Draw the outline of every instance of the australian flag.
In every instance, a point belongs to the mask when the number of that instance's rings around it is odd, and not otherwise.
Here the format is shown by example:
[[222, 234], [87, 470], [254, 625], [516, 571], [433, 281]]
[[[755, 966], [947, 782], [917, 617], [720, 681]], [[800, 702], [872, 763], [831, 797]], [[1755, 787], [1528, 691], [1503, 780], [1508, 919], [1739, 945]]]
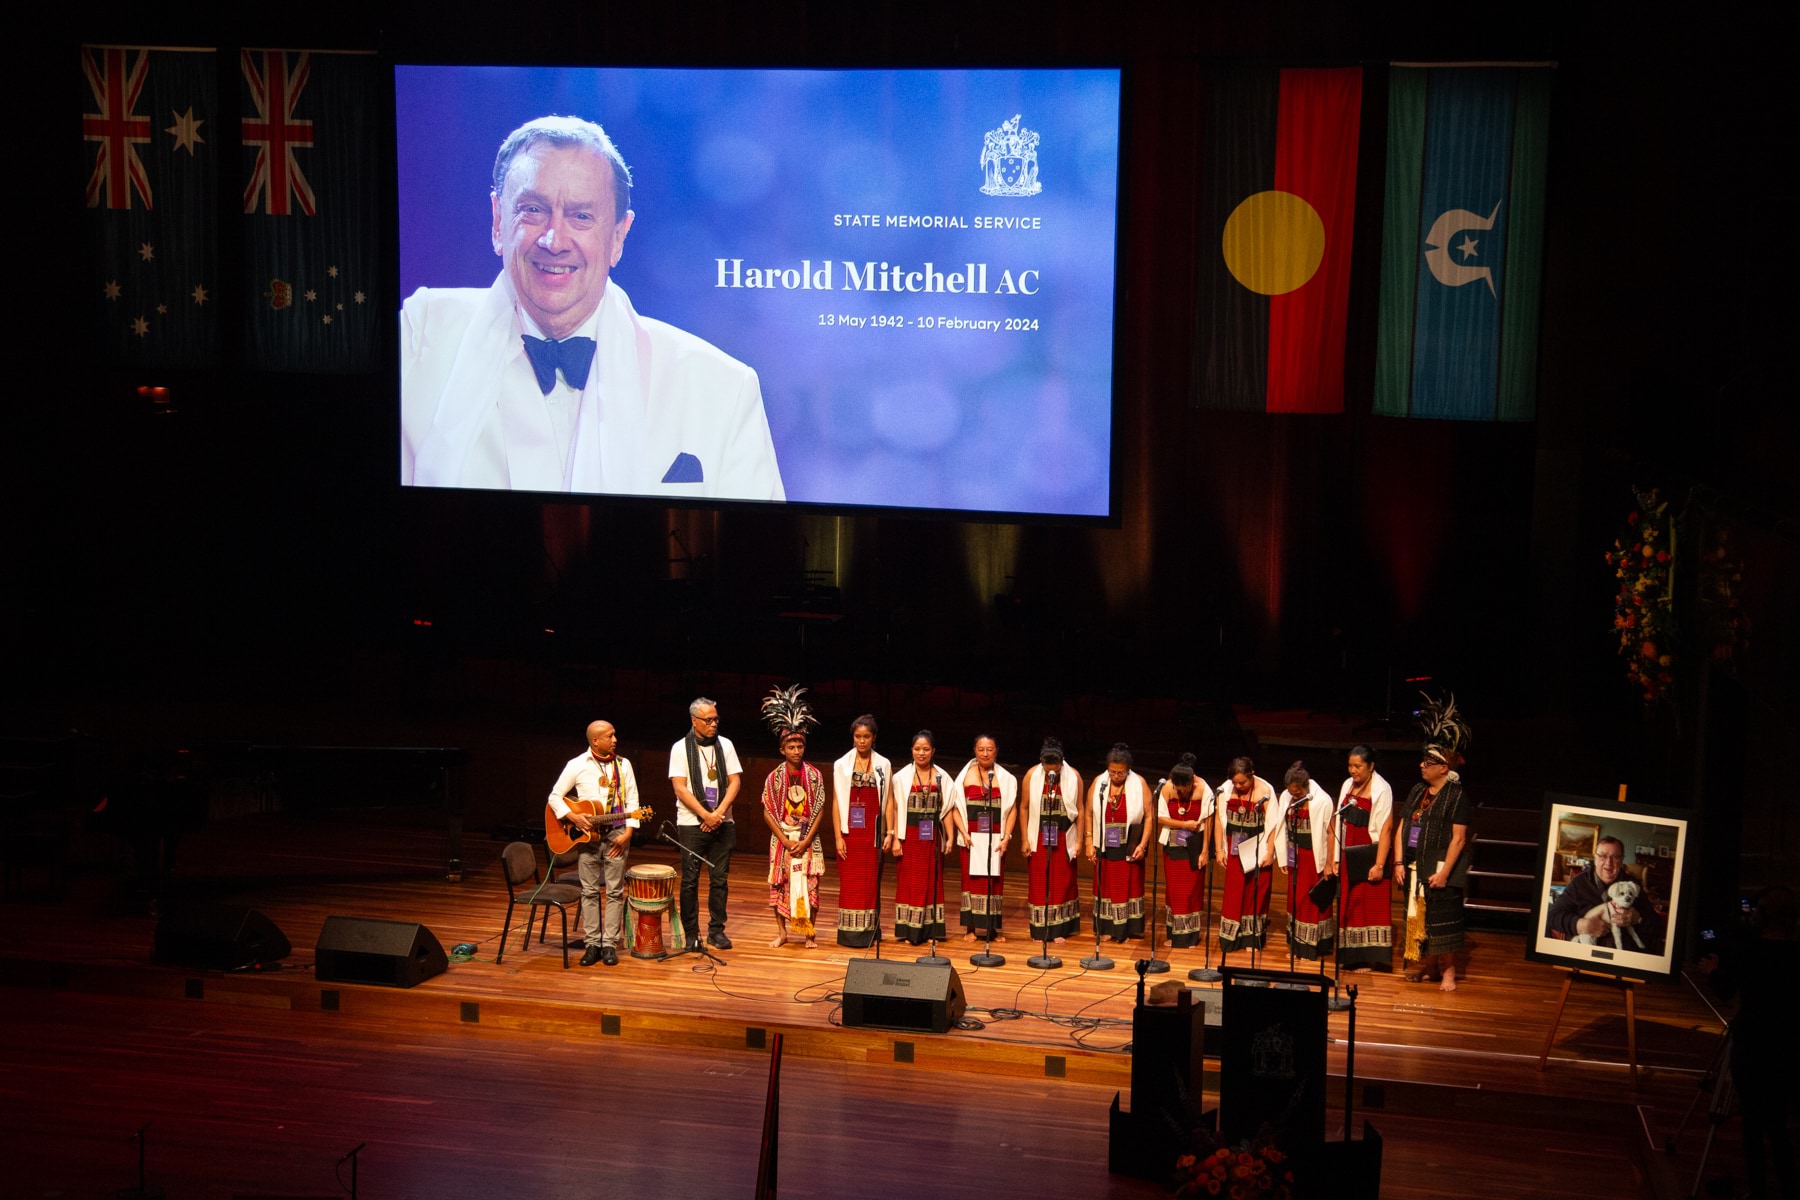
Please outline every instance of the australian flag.
[[376, 364], [378, 325], [395, 307], [378, 294], [379, 279], [374, 119], [378, 91], [377, 61], [372, 55], [248, 49], [240, 51], [244, 265], [245, 360], [253, 370], [356, 372], [372, 370]]
[[84, 142], [87, 326], [97, 356], [116, 364], [206, 368], [217, 361], [218, 248], [215, 227], [217, 92], [214, 51], [90, 45], [80, 48], [81, 134]]

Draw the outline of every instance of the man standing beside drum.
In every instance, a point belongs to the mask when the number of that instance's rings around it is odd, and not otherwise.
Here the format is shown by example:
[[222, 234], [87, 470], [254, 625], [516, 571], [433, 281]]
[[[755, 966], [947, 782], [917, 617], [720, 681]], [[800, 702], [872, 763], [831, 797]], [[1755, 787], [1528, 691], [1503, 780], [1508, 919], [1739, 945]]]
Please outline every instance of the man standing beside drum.
[[730, 858], [735, 842], [735, 823], [730, 813], [741, 784], [742, 765], [730, 740], [719, 734], [719, 713], [715, 701], [699, 696], [689, 706], [691, 731], [672, 746], [669, 773], [671, 786], [678, 803], [676, 838], [688, 852], [683, 855], [679, 908], [684, 931], [697, 945], [700, 935], [698, 904], [700, 863], [706, 861], [709, 873], [707, 942], [719, 949], [733, 948], [726, 932]]
[[[577, 799], [597, 801], [597, 807], [608, 814], [639, 808], [637, 782], [629, 760], [616, 754], [617, 734], [613, 724], [597, 719], [586, 728], [589, 751], [569, 760], [549, 795], [549, 805], [557, 817], [569, 821], [582, 832], [599, 834], [579, 847], [578, 873], [581, 891], [580, 907], [587, 948], [579, 964], [585, 968], [599, 961], [610, 967], [618, 963], [617, 949], [623, 933], [623, 886], [629, 849], [638, 820], [629, 820], [609, 835], [601, 818], [571, 811], [566, 799], [572, 791]], [[606, 898], [603, 926], [599, 893], [603, 877]]]

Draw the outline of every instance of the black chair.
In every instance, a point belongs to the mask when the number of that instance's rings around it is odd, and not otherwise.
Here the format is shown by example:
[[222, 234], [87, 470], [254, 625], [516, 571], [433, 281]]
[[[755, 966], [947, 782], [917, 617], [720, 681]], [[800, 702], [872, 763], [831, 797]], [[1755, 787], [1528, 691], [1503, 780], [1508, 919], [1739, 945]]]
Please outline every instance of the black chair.
[[[563, 884], [579, 887], [579, 861], [582, 851], [581, 846], [577, 845], [559, 854], [550, 854], [547, 874], [551, 885]], [[540, 928], [540, 942], [547, 941], [547, 928], [548, 910], [545, 910]], [[577, 941], [583, 940], [578, 933]]]
[[532, 923], [539, 908], [543, 908], [545, 929], [550, 907], [558, 910], [562, 925], [562, 953], [564, 970], [569, 968], [568, 941], [568, 908], [579, 903], [580, 887], [565, 883], [542, 883], [534, 848], [528, 843], [516, 841], [505, 846], [501, 861], [509, 892], [509, 900], [495, 965], [502, 961], [515, 907], [524, 902], [530, 906], [524, 925], [524, 938], [520, 951], [528, 950]]

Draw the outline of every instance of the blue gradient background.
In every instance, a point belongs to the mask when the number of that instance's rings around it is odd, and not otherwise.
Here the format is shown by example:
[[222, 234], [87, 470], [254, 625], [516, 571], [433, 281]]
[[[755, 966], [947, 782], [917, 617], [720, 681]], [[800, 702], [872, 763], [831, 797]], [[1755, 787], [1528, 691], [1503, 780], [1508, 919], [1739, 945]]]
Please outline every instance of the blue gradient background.
[[[489, 184], [496, 147], [523, 121], [555, 112], [603, 124], [633, 170], [635, 223], [615, 275], [640, 312], [696, 333], [758, 370], [789, 501], [1106, 517], [1109, 513], [1120, 74], [1113, 70], [855, 71], [639, 70], [397, 66], [396, 74], [401, 295], [421, 287], [489, 286], [500, 269], [490, 243]], [[1025, 198], [985, 197], [979, 160], [985, 134], [1016, 114], [1038, 135], [1040, 194]], [[844, 262], [885, 261], [916, 271], [928, 260], [944, 273], [987, 261], [989, 295], [844, 292]], [[715, 288], [718, 257], [780, 268], [833, 260], [833, 292]], [[834, 213], [1041, 217], [1039, 231], [834, 228]], [[821, 328], [820, 313], [1036, 320], [1037, 332]], [[992, 295], [1003, 268], [1040, 272], [1037, 296]]]

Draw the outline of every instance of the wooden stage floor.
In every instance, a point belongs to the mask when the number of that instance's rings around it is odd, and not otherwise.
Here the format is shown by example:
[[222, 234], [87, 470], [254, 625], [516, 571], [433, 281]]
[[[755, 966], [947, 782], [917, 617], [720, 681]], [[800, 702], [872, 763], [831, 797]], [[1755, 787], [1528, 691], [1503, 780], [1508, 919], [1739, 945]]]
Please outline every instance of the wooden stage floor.
[[[9, 901], [0, 907], [8, 934], [0, 975], [13, 999], [40, 989], [89, 998], [133, 998], [147, 1007], [196, 1000], [291, 1016], [307, 1028], [405, 1028], [418, 1038], [488, 1034], [555, 1047], [597, 1047], [746, 1062], [772, 1031], [783, 1032], [791, 1070], [857, 1070], [939, 1080], [938, 1094], [1005, 1083], [1033, 1094], [1069, 1086], [1103, 1096], [1129, 1085], [1129, 1022], [1137, 978], [1131, 960], [1148, 956], [1148, 943], [1107, 944], [1118, 969], [1092, 973], [1076, 965], [1093, 943], [1074, 940], [1057, 949], [1066, 967], [1045, 973], [1025, 967], [1022, 877], [1009, 875], [1003, 967], [968, 966], [974, 945], [947, 943], [980, 1028], [937, 1036], [840, 1027], [837, 999], [849, 958], [864, 956], [833, 944], [834, 874], [825, 877], [820, 948], [768, 947], [773, 930], [760, 858], [739, 853], [733, 865], [729, 931], [736, 945], [719, 968], [695, 957], [564, 970], [555, 943], [519, 951], [517, 923], [504, 964], [493, 962], [506, 901], [497, 841], [470, 839], [461, 883], [442, 879], [443, 839], [384, 816], [308, 820], [266, 815], [214, 823], [182, 844], [171, 892], [253, 905], [275, 920], [296, 947], [287, 969], [262, 974], [204, 972], [151, 965], [152, 919], [110, 915], [88, 874], [63, 901]], [[1356, 976], [1356, 1123], [1528, 1129], [1530, 1152], [1551, 1154], [1524, 1168], [1510, 1151], [1516, 1184], [1479, 1194], [1540, 1194], [1630, 1168], [1605, 1195], [1659, 1195], [1684, 1166], [1649, 1149], [1674, 1129], [1719, 1041], [1719, 1017], [1689, 983], [1645, 986], [1637, 994], [1640, 1077], [1634, 1089], [1626, 1070], [1623, 994], [1605, 984], [1576, 984], [1545, 1072], [1536, 1063], [1564, 976], [1524, 960], [1520, 936], [1474, 934], [1462, 987], [1452, 995], [1381, 972]], [[316, 982], [308, 969], [321, 923], [332, 914], [421, 921], [446, 945], [476, 943], [476, 957], [409, 991]], [[1332, 1015], [1329, 1103], [1340, 1106], [1350, 1019]], [[1598, 1145], [1552, 1136], [1577, 1112], [1606, 1130]], [[673, 848], [651, 843], [634, 848], [633, 862], [673, 862]], [[1272, 952], [1261, 965], [1286, 968], [1279, 896]], [[1199, 951], [1166, 952], [1176, 980], [1202, 961]], [[884, 954], [911, 959], [921, 951], [889, 942]], [[1433, 1195], [1428, 1173], [1418, 1190], [1383, 1194]]]

